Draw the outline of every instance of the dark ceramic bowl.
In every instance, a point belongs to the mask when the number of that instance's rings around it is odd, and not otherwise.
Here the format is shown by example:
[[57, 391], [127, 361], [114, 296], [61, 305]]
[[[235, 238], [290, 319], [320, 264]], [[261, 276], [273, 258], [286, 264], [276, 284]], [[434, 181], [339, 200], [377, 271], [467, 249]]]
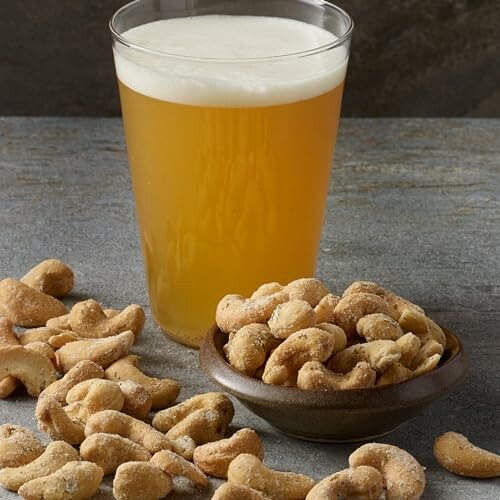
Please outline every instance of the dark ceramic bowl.
[[311, 441], [338, 442], [358, 441], [373, 439], [393, 431], [406, 420], [415, 415], [432, 401], [446, 394], [464, 379], [467, 365], [461, 342], [453, 333], [444, 329], [447, 339], [447, 347], [438, 368], [417, 378], [397, 384], [363, 389], [328, 391], [308, 391], [296, 388], [270, 385], [244, 375], [231, 367], [225, 360], [223, 349], [228, 337], [215, 326], [207, 334], [200, 349], [200, 363], [204, 372], [227, 392], [235, 396], [249, 409], [280, 431], [291, 436]]

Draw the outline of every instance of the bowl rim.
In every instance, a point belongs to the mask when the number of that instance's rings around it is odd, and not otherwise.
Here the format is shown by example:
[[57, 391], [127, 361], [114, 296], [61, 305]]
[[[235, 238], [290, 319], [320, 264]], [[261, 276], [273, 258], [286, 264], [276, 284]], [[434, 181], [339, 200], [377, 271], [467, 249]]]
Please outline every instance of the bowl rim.
[[200, 348], [199, 357], [200, 366], [207, 376], [229, 393], [250, 403], [271, 407], [282, 406], [312, 408], [362, 409], [371, 410], [378, 408], [382, 409], [392, 406], [406, 406], [427, 403], [448, 392], [465, 378], [468, 366], [467, 359], [460, 338], [446, 328], [442, 328], [448, 340], [455, 344], [454, 352], [445, 362], [432, 371], [401, 383], [360, 389], [335, 390], [331, 391], [311, 390], [267, 384], [259, 380], [243, 374], [229, 365], [222, 353], [222, 336], [226, 335], [215, 324], [208, 331]]

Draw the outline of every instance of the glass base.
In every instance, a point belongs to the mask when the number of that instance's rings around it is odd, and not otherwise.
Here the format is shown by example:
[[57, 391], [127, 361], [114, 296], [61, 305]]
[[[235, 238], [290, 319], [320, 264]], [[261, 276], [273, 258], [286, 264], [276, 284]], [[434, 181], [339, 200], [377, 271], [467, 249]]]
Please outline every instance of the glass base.
[[194, 341], [190, 341], [181, 336], [175, 334], [167, 330], [162, 327], [153, 319], [154, 325], [162, 334], [178, 343], [191, 348], [199, 349], [203, 339], [200, 339], [198, 342]]

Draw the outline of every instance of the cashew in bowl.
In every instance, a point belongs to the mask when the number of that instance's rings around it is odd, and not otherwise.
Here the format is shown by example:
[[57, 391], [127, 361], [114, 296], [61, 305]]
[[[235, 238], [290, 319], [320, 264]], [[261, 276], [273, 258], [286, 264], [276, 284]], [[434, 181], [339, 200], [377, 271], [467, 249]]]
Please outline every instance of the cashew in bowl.
[[446, 347], [446, 337], [442, 329], [433, 321], [422, 313], [419, 312], [412, 309], [404, 309], [399, 319], [399, 323], [404, 332], [411, 332], [416, 335], [420, 339], [422, 346], [431, 340], [437, 341], [439, 343], [444, 347]]
[[160, 468], [149, 462], [134, 461], [130, 461], [121, 465], [117, 468], [113, 483], [113, 497], [117, 500], [158, 500], [163, 498], [171, 492], [173, 487], [172, 480], [169, 475], [163, 472]]
[[401, 350], [401, 354], [400, 363], [406, 367], [410, 367], [412, 362], [419, 350], [421, 346], [420, 340], [417, 336], [410, 332], [405, 334], [401, 337], [396, 340], [396, 342], [399, 346]]
[[315, 327], [324, 330], [328, 332], [334, 336], [334, 353], [341, 351], [346, 348], [347, 344], [347, 337], [343, 329], [336, 325], [331, 323], [318, 323]]
[[265, 383], [277, 385], [295, 385], [296, 377], [299, 370], [307, 361], [316, 361], [325, 362], [332, 354], [335, 347], [335, 337], [326, 331], [318, 328], [309, 328], [295, 333], [291, 335], [273, 351], [266, 364], [262, 378]]
[[436, 438], [433, 449], [434, 455], [436, 459], [442, 467], [455, 474], [462, 476], [476, 478], [490, 478], [500, 476], [500, 455], [488, 451], [480, 448], [474, 445], [464, 436], [458, 433], [452, 432], [448, 432]]
[[384, 480], [382, 474], [375, 468], [368, 466], [360, 466], [343, 470], [325, 478], [313, 487], [307, 495], [306, 500], [332, 500], [352, 498], [367, 500], [378, 500], [383, 498], [384, 488]]
[[241, 485], [249, 487], [259, 491], [270, 498], [276, 500], [303, 500], [314, 485], [314, 480], [307, 476], [300, 474], [289, 472], [282, 472], [271, 469], [264, 465], [260, 459], [250, 454], [239, 454], [230, 464], [228, 470], [228, 481], [233, 484]]
[[286, 339], [292, 334], [298, 331], [306, 328], [313, 327], [316, 323], [316, 314], [310, 304], [304, 300], [291, 300], [277, 306], [273, 312], [269, 320], [268, 324], [274, 337], [281, 339]]
[[254, 299], [266, 296], [272, 295], [278, 292], [283, 291], [284, 286], [277, 282], [270, 282], [272, 283], [267, 283], [260, 286], [253, 293], [250, 298]]
[[25, 284], [46, 294], [55, 297], [62, 297], [70, 293], [74, 285], [74, 273], [65, 263], [57, 259], [46, 259], [35, 266], [20, 280]]
[[308, 302], [312, 307], [316, 307], [325, 296], [329, 294], [328, 288], [319, 280], [315, 278], [301, 278], [291, 282], [283, 289], [288, 295], [290, 300], [303, 300]]
[[163, 409], [172, 404], [176, 399], [180, 390], [178, 383], [174, 380], [170, 379], [161, 379], [150, 377], [141, 372], [137, 366], [140, 358], [135, 355], [129, 355], [116, 361], [105, 370], [105, 377], [110, 380], [117, 381], [131, 380], [141, 385], [148, 391], [151, 396], [153, 409]]
[[13, 424], [5, 424], [0, 426], [0, 468], [11, 467], [18, 467], [33, 461], [43, 453], [44, 447], [38, 437], [30, 430], [21, 426]]
[[26, 500], [47, 500], [52, 499], [77, 500], [84, 500], [93, 496], [96, 492], [103, 478], [103, 472], [100, 467], [90, 462], [80, 461], [73, 461], [65, 464], [58, 470], [48, 475], [34, 479], [26, 483], [19, 489], [18, 494]]
[[194, 452], [193, 458], [194, 462], [202, 471], [211, 476], [222, 478], [226, 478], [229, 465], [234, 458], [242, 453], [252, 454], [262, 460], [264, 453], [262, 442], [258, 435], [254, 430], [247, 428], [243, 428], [236, 432], [229, 438], [206, 444], [197, 447]]
[[322, 298], [318, 304], [314, 309], [316, 316], [316, 323], [334, 323], [334, 310], [341, 298], [339, 296], [329, 293]]
[[365, 338], [368, 343], [375, 340], [396, 340], [404, 335], [403, 331], [396, 320], [387, 315], [380, 313], [375, 313], [364, 316], [360, 318], [356, 325], [356, 330], [359, 335]]
[[357, 467], [365, 465], [375, 468], [382, 474], [386, 488], [386, 496], [387, 500], [418, 500], [422, 495], [425, 488], [425, 475], [422, 467], [413, 456], [404, 450], [392, 445], [376, 443], [367, 443], [356, 450], [349, 456], [349, 464], [351, 468]]
[[259, 491], [254, 489], [247, 486], [229, 483], [225, 483], [215, 490], [211, 500], [236, 500], [234, 499], [243, 500], [270, 500], [270, 498]]

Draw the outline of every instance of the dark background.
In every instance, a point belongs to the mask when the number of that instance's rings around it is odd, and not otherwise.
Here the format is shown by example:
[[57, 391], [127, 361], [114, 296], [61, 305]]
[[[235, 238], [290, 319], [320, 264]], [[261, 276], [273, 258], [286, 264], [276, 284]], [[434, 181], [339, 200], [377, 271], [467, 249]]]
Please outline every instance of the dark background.
[[[347, 10], [354, 18], [356, 25], [343, 109], [344, 116], [463, 116], [486, 117], [500, 116], [500, 0], [337, 0], [337, 4]], [[82, 115], [111, 116], [119, 114], [119, 110], [107, 22], [114, 11], [126, 2], [122, 0], [3, 0], [1, 4], [0, 27], [0, 115]]]

